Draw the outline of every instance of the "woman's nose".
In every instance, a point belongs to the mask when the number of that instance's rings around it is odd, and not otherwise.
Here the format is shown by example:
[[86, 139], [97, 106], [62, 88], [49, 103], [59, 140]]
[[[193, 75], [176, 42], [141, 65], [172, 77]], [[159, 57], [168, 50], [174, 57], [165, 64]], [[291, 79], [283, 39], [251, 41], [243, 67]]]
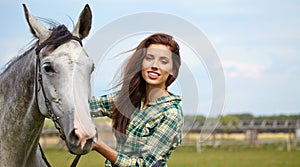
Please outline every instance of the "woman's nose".
[[151, 68], [154, 70], [158, 70], [159, 66], [158, 63], [159, 62], [155, 60], [152, 65]]
[[152, 66], [151, 69], [154, 70], [158, 70], [158, 67]]

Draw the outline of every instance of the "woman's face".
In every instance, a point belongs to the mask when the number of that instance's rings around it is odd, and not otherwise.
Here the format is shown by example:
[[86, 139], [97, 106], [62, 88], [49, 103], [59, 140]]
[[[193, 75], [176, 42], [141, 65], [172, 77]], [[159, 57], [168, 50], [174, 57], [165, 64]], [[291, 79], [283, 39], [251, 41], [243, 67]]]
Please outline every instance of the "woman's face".
[[166, 87], [166, 82], [170, 74], [172, 75], [173, 66], [172, 53], [169, 48], [170, 47], [162, 44], [151, 44], [147, 49], [145, 58], [143, 59], [142, 64], [142, 75], [148, 86], [157, 87], [155, 88], [165, 89]]

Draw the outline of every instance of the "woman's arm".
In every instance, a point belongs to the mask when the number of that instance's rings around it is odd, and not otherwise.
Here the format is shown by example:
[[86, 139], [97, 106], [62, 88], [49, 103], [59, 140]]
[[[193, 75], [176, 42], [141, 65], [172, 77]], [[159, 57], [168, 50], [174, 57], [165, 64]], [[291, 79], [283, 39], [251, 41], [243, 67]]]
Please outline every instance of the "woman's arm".
[[118, 152], [111, 148], [101, 141], [97, 141], [93, 146], [93, 150], [94, 150], [101, 154], [102, 155], [112, 163], [115, 163], [116, 160], [118, 155]]
[[106, 145], [101, 141], [99, 141], [95, 144], [93, 149], [101, 154], [106, 158], [113, 164], [117, 166], [130, 166], [134, 167], [145, 166], [153, 166], [156, 162], [160, 161], [164, 161], [166, 154], [170, 154], [172, 149], [176, 148], [177, 145], [181, 143], [181, 132], [182, 120], [178, 110], [172, 109], [161, 114], [152, 121], [159, 122], [155, 128], [155, 132], [150, 136], [146, 137], [148, 138], [142, 149], [144, 151], [137, 157], [132, 157], [120, 152], [115, 151]]
[[[141, 155], [137, 158], [133, 158], [124, 154], [119, 153], [116, 161], [113, 165], [122, 166], [132, 166], [136, 167], [143, 166], [153, 166], [156, 162], [161, 161], [165, 163], [164, 161], [167, 155], [167, 154], [171, 154], [171, 151], [176, 148], [177, 145], [181, 144], [181, 135], [182, 121], [179, 109], [171, 108], [169, 110], [164, 112], [156, 117], [153, 121], [155, 127], [149, 126], [154, 133], [147, 137], [147, 141], [143, 146]], [[155, 123], [160, 122], [157, 124]]]
[[114, 101], [116, 100], [117, 92], [106, 95], [100, 96], [101, 97], [94, 96], [89, 100], [90, 108], [90, 112], [92, 117], [101, 117], [106, 116], [111, 117], [113, 111], [114, 105]]

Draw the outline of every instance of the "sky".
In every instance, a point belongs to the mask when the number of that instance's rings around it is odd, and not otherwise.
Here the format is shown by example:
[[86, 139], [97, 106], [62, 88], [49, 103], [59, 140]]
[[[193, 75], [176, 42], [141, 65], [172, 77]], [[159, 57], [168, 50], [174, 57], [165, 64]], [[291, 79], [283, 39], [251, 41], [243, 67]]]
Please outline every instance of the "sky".
[[[1, 9], [0, 67], [5, 68], [5, 64], [11, 59], [24, 51], [33, 37], [30, 32], [23, 13], [22, 3], [26, 4], [29, 10], [33, 15], [44, 18], [49, 18], [64, 24], [72, 30], [73, 24], [72, 20], [76, 22], [80, 12], [86, 3], [90, 5], [93, 15], [93, 24], [89, 37], [83, 41], [85, 45], [98, 30], [112, 22], [126, 16], [145, 12], [164, 13], [179, 17], [196, 26], [206, 37], [214, 48], [223, 69], [225, 81], [225, 99], [222, 114], [235, 114], [248, 113], [258, 116], [263, 115], [300, 114], [300, 30], [300, 1], [294, 0], [209, 0], [163, 1], [159, 0], [145, 1], [138, 0], [120, 1], [112, 0], [86, 1], [72, 0], [60, 1], [52, 0], [40, 1], [36, 0], [28, 1], [5, 0], [0, 2]], [[192, 52], [188, 43], [181, 43], [183, 49], [181, 53], [183, 61], [191, 71], [198, 89], [197, 93], [201, 113], [207, 111], [211, 108], [213, 90], [211, 84], [212, 79], [209, 75], [203, 61], [190, 61]], [[140, 41], [128, 38], [120, 42], [129, 49]], [[96, 66], [99, 74], [102, 69], [108, 69], [101, 63]], [[103, 90], [95, 85], [95, 94], [100, 94]], [[199, 113], [188, 109], [185, 114], [194, 114]], [[143, 39], [143, 35], [136, 35], [134, 39]], [[120, 46], [116, 46], [109, 51], [113, 52]], [[182, 102], [188, 104], [192, 99], [187, 98], [186, 102]], [[113, 76], [114, 67], [109, 75]], [[124, 25], [124, 29], [133, 25]], [[174, 91], [178, 89], [175, 84]], [[107, 82], [100, 85], [107, 85]], [[189, 95], [194, 90], [190, 90]]]

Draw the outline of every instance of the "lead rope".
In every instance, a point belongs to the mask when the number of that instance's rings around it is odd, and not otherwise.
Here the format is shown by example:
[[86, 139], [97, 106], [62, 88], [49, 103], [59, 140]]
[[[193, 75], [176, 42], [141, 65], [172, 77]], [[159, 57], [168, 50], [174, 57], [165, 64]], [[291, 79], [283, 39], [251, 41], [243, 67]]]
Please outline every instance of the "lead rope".
[[42, 155], [42, 159], [43, 159], [47, 166], [47, 167], [51, 167], [51, 166], [44, 153], [40, 144], [39, 142], [38, 144], [39, 148]]
[[76, 156], [72, 163], [70, 167], [76, 167], [77, 163], [78, 163], [81, 156], [82, 155], [76, 155]]

